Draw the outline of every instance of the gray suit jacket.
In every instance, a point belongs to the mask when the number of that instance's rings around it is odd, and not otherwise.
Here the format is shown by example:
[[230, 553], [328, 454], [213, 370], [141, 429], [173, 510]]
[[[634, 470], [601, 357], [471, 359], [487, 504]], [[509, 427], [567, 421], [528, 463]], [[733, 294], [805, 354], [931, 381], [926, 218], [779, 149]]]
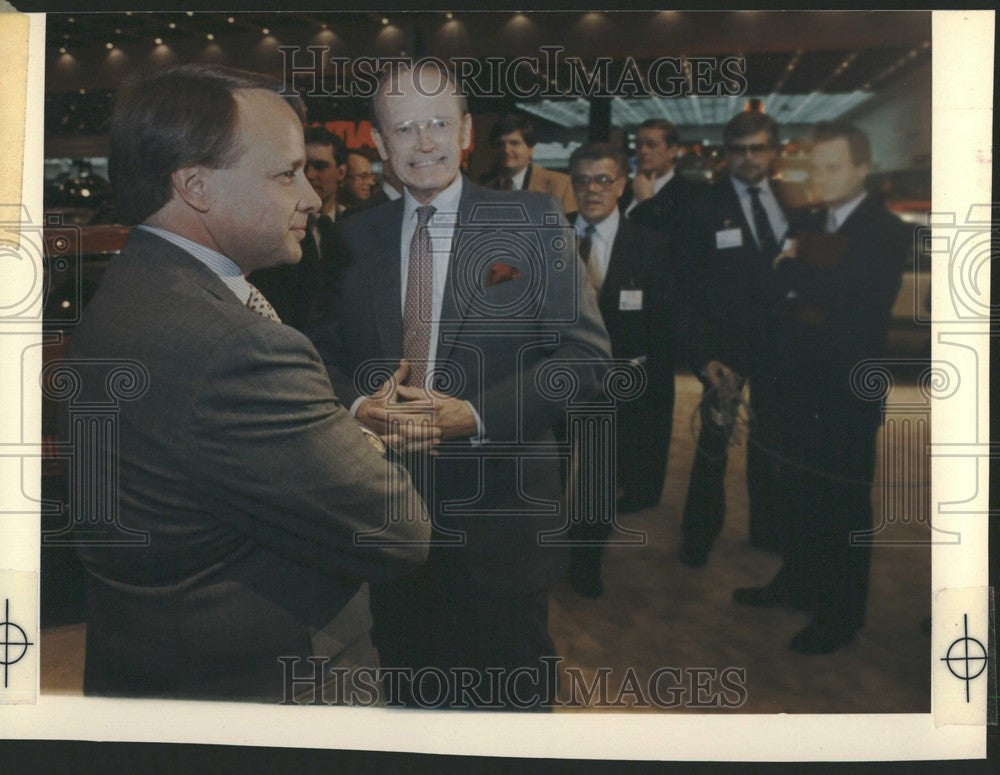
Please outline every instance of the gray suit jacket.
[[[188, 253], [151, 233], [136, 230], [110, 265], [71, 342], [71, 358], [93, 360], [80, 365], [83, 395], [105, 390], [100, 361], [134, 360], [148, 373], [148, 388], [138, 399], [121, 401], [118, 413], [120, 522], [128, 529], [148, 533], [148, 545], [140, 547], [86, 546], [80, 549], [90, 583], [85, 690], [90, 693], [275, 699], [283, 696], [281, 657], [332, 656], [333, 664], [358, 660], [371, 620], [358, 591], [363, 581], [394, 579], [424, 559], [430, 524], [404, 470], [386, 461], [335, 398], [319, 358], [306, 336], [246, 309], [218, 277]], [[386, 526], [380, 545], [361, 545], [356, 536], [383, 527], [386, 496], [407, 500], [413, 519]]]
[[[553, 198], [538, 193], [491, 190], [463, 181], [438, 337], [436, 367], [447, 374], [443, 392], [470, 401], [482, 419], [489, 442], [477, 447], [462, 439], [445, 443], [431, 463], [431, 477], [417, 481], [438, 530], [429, 560], [460, 584], [506, 591], [533, 591], [544, 587], [558, 567], [559, 552], [539, 537], [567, 525], [556, 457], [532, 456], [531, 451], [555, 440], [553, 429], [564, 424], [567, 396], [558, 396], [561, 381], [553, 362], [565, 360], [565, 373], [578, 385], [573, 400], [583, 403], [599, 395], [611, 350], [593, 291], [576, 256], [573, 235]], [[346, 405], [374, 391], [375, 383], [393, 370], [402, 355], [401, 262], [402, 199], [345, 218], [339, 225], [350, 260], [332, 302], [332, 322], [313, 338], [327, 365], [336, 391]]]

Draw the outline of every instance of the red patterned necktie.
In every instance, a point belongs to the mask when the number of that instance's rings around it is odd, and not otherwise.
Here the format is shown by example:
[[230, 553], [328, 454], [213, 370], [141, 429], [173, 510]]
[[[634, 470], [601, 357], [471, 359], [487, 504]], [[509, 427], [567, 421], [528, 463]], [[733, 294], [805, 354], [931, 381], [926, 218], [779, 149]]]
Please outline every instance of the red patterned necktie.
[[281, 322], [280, 318], [274, 309], [271, 305], [256, 287], [249, 283], [250, 291], [250, 295], [247, 301], [248, 308], [264, 317], [279, 323]]
[[437, 208], [427, 205], [416, 209], [418, 223], [411, 241], [403, 317], [403, 357], [408, 360], [410, 367], [407, 384], [414, 386], [423, 386], [427, 375], [433, 307], [433, 276], [432, 245], [428, 225]]

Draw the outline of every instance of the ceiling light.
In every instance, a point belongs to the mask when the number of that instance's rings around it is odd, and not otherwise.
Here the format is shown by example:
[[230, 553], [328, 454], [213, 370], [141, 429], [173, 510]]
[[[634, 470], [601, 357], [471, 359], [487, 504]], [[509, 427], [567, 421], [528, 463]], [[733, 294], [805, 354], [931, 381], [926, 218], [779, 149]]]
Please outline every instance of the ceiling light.
[[162, 45], [162, 38], [157, 37], [156, 39], [155, 37], [154, 43], [157, 45]]
[[214, 40], [214, 34], [210, 33], [209, 32], [206, 36], [207, 40]]
[[262, 28], [261, 32], [262, 32], [263, 35], [268, 35], [270, 34], [270, 30], [267, 28]]
[[231, 16], [227, 18], [227, 22], [231, 24], [233, 24], [235, 21], [234, 17]]

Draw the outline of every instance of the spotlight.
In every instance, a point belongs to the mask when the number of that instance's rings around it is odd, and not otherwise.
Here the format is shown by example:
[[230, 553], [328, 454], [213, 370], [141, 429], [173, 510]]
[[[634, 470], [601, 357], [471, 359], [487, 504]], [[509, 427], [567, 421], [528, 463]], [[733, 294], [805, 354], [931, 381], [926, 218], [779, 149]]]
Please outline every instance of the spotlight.
[[172, 29], [176, 29], [176, 23], [172, 22], [171, 21], [168, 25], [169, 28]]
[[381, 21], [383, 25], [388, 25], [389, 23], [389, 19], [385, 17], [383, 17]]
[[64, 47], [60, 47], [59, 52], [61, 54], [65, 54], [67, 53], [67, 49]]
[[214, 34], [210, 33], [209, 32], [206, 36], [207, 40], [214, 40]]
[[113, 44], [111, 42], [107, 42], [105, 45], [106, 49], [110, 49], [109, 50], [114, 48]]
[[156, 39], [155, 37], [154, 43], [159, 46], [160, 45], [163, 43], [162, 38], [157, 37]]
[[231, 24], [233, 24], [235, 21], [234, 17], [231, 16], [227, 18], [227, 22]]
[[267, 28], [262, 28], [261, 32], [265, 36], [270, 34], [270, 30]]

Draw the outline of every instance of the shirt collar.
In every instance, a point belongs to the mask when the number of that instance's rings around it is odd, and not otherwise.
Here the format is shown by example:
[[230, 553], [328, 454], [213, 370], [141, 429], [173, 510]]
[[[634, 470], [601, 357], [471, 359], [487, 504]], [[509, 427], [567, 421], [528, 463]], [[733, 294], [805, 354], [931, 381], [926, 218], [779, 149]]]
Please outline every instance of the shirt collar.
[[660, 191], [675, 175], [675, 171], [672, 167], [671, 170], [664, 174], [656, 178], [653, 184], [653, 191], [654, 195]]
[[[734, 176], [729, 176], [735, 188], [737, 196], [741, 199], [749, 195], [748, 190], [751, 186], [738, 178]], [[773, 197], [768, 178], [764, 177], [761, 181], [751, 185], [760, 189], [761, 194], [768, 195]]]
[[[610, 243], [618, 230], [620, 219], [619, 209], [616, 207], [606, 218], [594, 225], [594, 231], [599, 238], [606, 243]], [[574, 227], [578, 235], [582, 237], [588, 224], [586, 220], [583, 216], [578, 214], [575, 222]]]
[[[463, 175], [459, 173], [448, 187], [437, 194], [428, 204], [435, 207], [435, 218], [443, 214], [453, 214], [457, 213], [463, 185]], [[408, 189], [404, 189], [403, 199], [404, 203], [403, 224], [408, 223], [413, 217], [418, 207], [423, 206], [414, 199]]]
[[524, 183], [530, 164], [528, 164], [511, 177], [512, 183], [512, 189], [517, 190], [522, 190], [524, 187]]
[[170, 231], [140, 223], [135, 228], [147, 231], [164, 239], [188, 253], [204, 264], [228, 286], [242, 303], [246, 303], [250, 295], [250, 285], [244, 275], [243, 270], [230, 259], [215, 250]]
[[829, 209], [829, 213], [833, 213], [838, 230], [868, 194], [864, 191], [853, 199], [836, 207]]

